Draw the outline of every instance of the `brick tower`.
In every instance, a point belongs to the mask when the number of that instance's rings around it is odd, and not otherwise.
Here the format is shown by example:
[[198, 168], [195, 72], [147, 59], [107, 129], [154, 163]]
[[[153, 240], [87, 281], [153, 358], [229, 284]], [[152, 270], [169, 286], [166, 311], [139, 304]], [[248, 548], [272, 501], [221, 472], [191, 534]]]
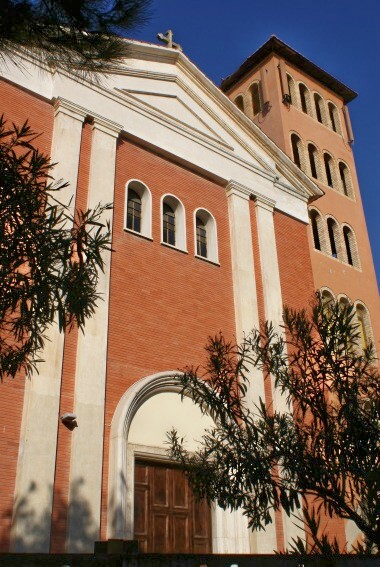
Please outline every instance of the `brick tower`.
[[356, 97], [356, 93], [277, 38], [273, 36], [252, 55], [231, 75], [222, 82], [221, 88], [249, 118], [263, 130], [324, 192], [324, 196], [309, 205], [310, 228], [309, 240], [315, 287], [321, 289], [327, 301], [334, 297], [344, 303], [350, 300], [355, 306], [363, 346], [372, 340], [379, 349], [380, 332], [378, 316], [379, 310], [379, 298], [375, 274], [356, 172], [353, 150], [353, 134], [347, 104]]

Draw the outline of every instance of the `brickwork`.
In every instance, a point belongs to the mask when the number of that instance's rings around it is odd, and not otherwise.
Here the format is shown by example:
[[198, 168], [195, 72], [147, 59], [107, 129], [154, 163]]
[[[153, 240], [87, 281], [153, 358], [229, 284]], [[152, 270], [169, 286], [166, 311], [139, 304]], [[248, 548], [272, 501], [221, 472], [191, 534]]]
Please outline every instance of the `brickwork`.
[[[0, 469], [0, 551], [8, 551], [13, 504], [13, 499], [19, 448], [19, 441], [23, 406], [25, 379], [24, 375], [19, 375], [14, 379], [5, 379], [0, 385], [0, 408], [1, 422], [0, 453], [3, 457], [3, 463]], [[51, 146], [53, 119], [53, 110], [51, 105], [45, 101], [33, 96], [25, 90], [17, 88], [5, 81], [0, 80], [0, 106], [6, 120], [12, 121], [20, 127], [27, 119], [35, 133], [41, 133], [35, 144], [42, 152], [49, 154]]]
[[[118, 146], [116, 172], [111, 277], [105, 420], [104, 471], [102, 495], [102, 537], [106, 537], [106, 516], [110, 425], [116, 406], [124, 393], [136, 380], [160, 371], [175, 370], [189, 364], [199, 364], [204, 357], [203, 349], [208, 336], [222, 331], [226, 337], [232, 337], [235, 333], [227, 201], [223, 188], [192, 172], [123, 139]], [[129, 179], [138, 179], [147, 185], [152, 193], [152, 241], [124, 231], [124, 190]], [[160, 197], [169, 192], [182, 201], [186, 212], [187, 254], [161, 244]], [[220, 267], [194, 257], [194, 210], [201, 206], [214, 215], [217, 226]]]

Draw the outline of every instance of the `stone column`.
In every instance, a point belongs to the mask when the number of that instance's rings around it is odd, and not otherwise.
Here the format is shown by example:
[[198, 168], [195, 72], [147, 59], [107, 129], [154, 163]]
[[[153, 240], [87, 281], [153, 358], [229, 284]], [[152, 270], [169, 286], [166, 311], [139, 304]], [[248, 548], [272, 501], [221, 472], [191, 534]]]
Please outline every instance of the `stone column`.
[[[283, 303], [276, 243], [274, 223], [274, 212], [275, 202], [256, 192], [255, 197], [257, 221], [257, 227], [259, 240], [260, 262], [262, 276], [264, 303], [265, 318], [273, 323], [275, 329], [280, 335], [284, 335], [282, 314], [283, 310]], [[285, 547], [290, 542], [292, 538], [305, 537], [304, 531], [299, 528], [294, 524], [296, 518], [288, 517], [284, 511], [282, 516], [284, 529], [284, 537]], [[272, 383], [272, 393], [274, 409], [278, 411], [284, 412], [288, 411], [285, 397], [279, 390], [274, 387], [274, 380]]]
[[[244, 336], [259, 326], [258, 304], [257, 299], [255, 274], [249, 201], [252, 190], [234, 181], [230, 181], [226, 188], [228, 201], [232, 266], [234, 302], [237, 341], [240, 342]], [[226, 542], [231, 532], [237, 537], [240, 550], [235, 552], [242, 553], [242, 547], [246, 546], [252, 553], [272, 553], [277, 547], [276, 534], [274, 524], [268, 525], [266, 531], [253, 533], [247, 529], [247, 520], [237, 511], [234, 518], [227, 519]], [[252, 367], [249, 372], [250, 384], [247, 391], [247, 401], [253, 411], [260, 398], [265, 401], [264, 381], [262, 372]], [[235, 534], [229, 525], [231, 521], [235, 522]], [[231, 553], [235, 550], [227, 550]]]
[[[59, 331], [57, 321], [48, 330], [44, 349], [40, 357], [45, 361], [38, 365], [39, 374], [35, 373], [26, 380], [17, 472], [11, 538], [11, 549], [15, 552], [33, 551], [38, 552], [49, 552], [57, 435], [64, 337]], [[55, 179], [68, 181], [69, 185], [56, 196], [63, 203], [69, 206], [70, 213], [74, 210], [77, 183], [82, 127], [85, 116], [83, 111], [65, 99], [56, 99], [51, 160], [57, 163], [52, 172]]]
[[[78, 336], [74, 407], [78, 426], [73, 432], [72, 442], [69, 497], [68, 552], [92, 552], [94, 540], [99, 538], [101, 498], [101, 486], [103, 462], [104, 414], [108, 324], [110, 273], [111, 254], [107, 252], [104, 257], [105, 261], [104, 273], [100, 273], [97, 291], [101, 296], [95, 314], [86, 322], [85, 333]], [[91, 150], [89, 186], [87, 207], [93, 209], [99, 202], [106, 203], [113, 202], [115, 177], [116, 141], [121, 128], [118, 124], [95, 117]], [[112, 211], [106, 211], [102, 220], [109, 220], [112, 227]]]

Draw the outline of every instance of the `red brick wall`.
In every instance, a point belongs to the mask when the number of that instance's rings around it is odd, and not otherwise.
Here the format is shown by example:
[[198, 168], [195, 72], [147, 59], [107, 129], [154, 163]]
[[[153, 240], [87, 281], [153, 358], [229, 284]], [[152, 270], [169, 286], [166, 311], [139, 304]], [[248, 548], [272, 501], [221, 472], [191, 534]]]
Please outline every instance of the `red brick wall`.
[[[106, 537], [106, 516], [110, 425], [116, 406], [124, 393], [136, 380], [160, 371], [175, 370], [189, 364], [199, 364], [203, 357], [203, 349], [208, 336], [222, 331], [229, 338], [235, 333], [227, 201], [224, 189], [208, 180], [166, 159], [124, 140], [118, 145], [113, 235], [113, 252], [112, 256], [105, 420], [104, 472], [102, 502], [102, 537]], [[131, 178], [137, 178], [146, 184], [152, 192], [153, 227], [153, 242], [123, 231], [125, 186]], [[183, 203], [186, 211], [187, 243], [188, 255], [160, 244], [160, 197], [166, 193], [175, 194]], [[194, 242], [193, 211], [201, 206], [213, 213], [217, 224], [220, 267], [194, 257]]]
[[[13, 379], [5, 379], [0, 385], [0, 412], [1, 420], [0, 453], [3, 457], [0, 469], [0, 551], [8, 551], [13, 504], [16, 470], [17, 465], [24, 393], [25, 378], [22, 374]], [[42, 133], [34, 144], [45, 153], [50, 154], [53, 123], [53, 108], [49, 103], [36, 97], [25, 91], [3, 80], [0, 80], [0, 107], [5, 119], [20, 126], [27, 120], [35, 132]]]

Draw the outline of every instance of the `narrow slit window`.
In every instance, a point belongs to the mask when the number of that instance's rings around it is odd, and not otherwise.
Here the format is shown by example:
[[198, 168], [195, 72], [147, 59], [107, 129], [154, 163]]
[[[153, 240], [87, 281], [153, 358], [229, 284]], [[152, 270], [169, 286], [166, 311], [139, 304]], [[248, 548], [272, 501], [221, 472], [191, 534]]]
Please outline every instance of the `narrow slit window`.
[[140, 196], [133, 190], [129, 188], [128, 192], [127, 215], [127, 228], [136, 232], [140, 233], [141, 231], [142, 205]]
[[350, 235], [350, 230], [346, 225], [343, 229], [344, 240], [346, 249], [347, 259], [348, 263], [353, 266], [353, 256], [351, 248], [351, 244], [350, 239], [351, 241]]
[[301, 164], [300, 147], [300, 143], [301, 143], [300, 139], [297, 135], [293, 134], [292, 133], [291, 140], [293, 154], [293, 158], [296, 165], [301, 169]]
[[176, 245], [175, 226], [175, 214], [172, 208], [165, 202], [163, 205], [163, 242], [174, 246]]
[[322, 101], [321, 97], [317, 94], [314, 94], [314, 98], [316, 114], [318, 122], [323, 123]]
[[339, 164], [339, 172], [341, 183], [343, 190], [343, 191], [346, 196], [350, 196], [350, 182], [349, 178], [348, 169], [341, 161]]
[[321, 251], [321, 241], [319, 231], [318, 220], [319, 222], [320, 218], [317, 212], [313, 210], [310, 212], [310, 216], [312, 231], [314, 244], [314, 248], [317, 250]]
[[299, 88], [301, 104], [302, 111], [307, 114], [309, 113], [308, 110], [308, 100], [307, 102], [308, 92], [306, 86], [300, 83]]
[[328, 105], [330, 119], [332, 128], [334, 132], [338, 132], [337, 120], [336, 115], [336, 110], [334, 106], [330, 103]]
[[326, 176], [327, 183], [329, 187], [333, 188], [333, 181], [331, 165], [332, 163], [331, 157], [327, 154], [324, 154], [324, 160]]
[[313, 178], [318, 179], [318, 175], [317, 164], [316, 159], [317, 161], [317, 149], [311, 144], [309, 144], [308, 148], [309, 158], [310, 164], [311, 174]]
[[252, 95], [253, 115], [256, 115], [261, 112], [261, 103], [260, 94], [259, 83], [254, 83], [252, 86], [251, 91]]
[[331, 254], [334, 258], [338, 258], [337, 249], [336, 236], [335, 231], [336, 233], [336, 224], [333, 219], [329, 218], [327, 222], [328, 232], [330, 242], [331, 250]]

